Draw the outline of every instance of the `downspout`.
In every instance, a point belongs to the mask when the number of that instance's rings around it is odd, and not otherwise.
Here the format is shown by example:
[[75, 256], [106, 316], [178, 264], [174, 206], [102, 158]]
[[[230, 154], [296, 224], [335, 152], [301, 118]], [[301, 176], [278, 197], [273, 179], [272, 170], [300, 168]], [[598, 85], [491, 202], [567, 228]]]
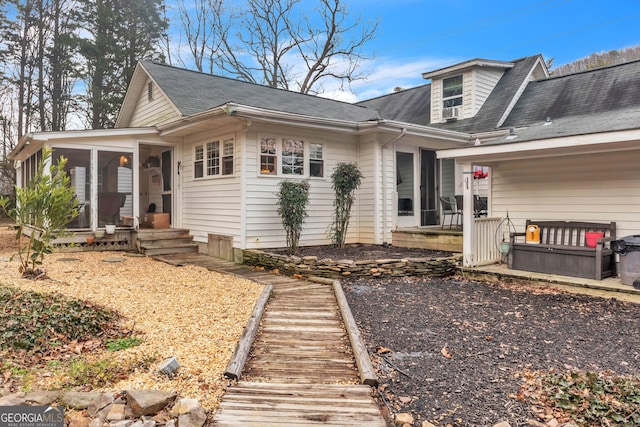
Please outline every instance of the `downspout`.
[[387, 177], [385, 159], [384, 153], [386, 148], [396, 143], [406, 135], [407, 129], [405, 128], [401, 128], [400, 134], [396, 136], [392, 139], [382, 145], [381, 150], [382, 176], [382, 186], [383, 220], [382, 230], [383, 234], [383, 246], [388, 246], [388, 242], [386, 240], [388, 231], [387, 228], [387, 220], [388, 216], [387, 209], [387, 200], [386, 181]]

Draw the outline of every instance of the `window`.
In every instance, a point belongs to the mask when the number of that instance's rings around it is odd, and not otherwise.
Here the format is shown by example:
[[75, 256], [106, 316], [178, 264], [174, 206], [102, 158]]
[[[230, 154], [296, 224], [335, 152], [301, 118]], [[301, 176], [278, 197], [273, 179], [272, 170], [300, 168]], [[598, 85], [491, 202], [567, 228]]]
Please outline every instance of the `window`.
[[283, 139], [282, 144], [282, 174], [289, 175], [304, 175], [304, 142], [300, 140], [288, 139]]
[[204, 159], [203, 150], [203, 146], [201, 145], [195, 147], [195, 151], [194, 172], [194, 178], [199, 178], [203, 177], [203, 157]]
[[323, 168], [324, 164], [323, 157], [323, 145], [315, 143], [310, 143], [309, 169], [309, 175], [312, 177], [323, 177]]
[[207, 143], [207, 176], [220, 175], [220, 156], [219, 141]]
[[260, 144], [261, 160], [260, 158], [261, 166], [261, 174], [268, 174], [273, 175], [277, 173], [277, 161], [276, 142], [276, 138], [261, 138]]
[[262, 137], [260, 140], [260, 174], [265, 175], [288, 175], [316, 177], [324, 177], [324, 148], [323, 144], [317, 143], [308, 143], [301, 139], [289, 138]]
[[443, 107], [446, 108], [451, 107], [458, 106], [462, 105], [463, 97], [462, 98], [463, 88], [463, 80], [462, 75], [452, 77], [443, 79]]
[[[235, 146], [233, 137], [223, 140], [216, 140], [208, 142], [206, 145], [196, 145], [194, 155], [194, 178], [198, 178], [225, 175], [232, 175], [234, 172], [234, 158]], [[205, 165], [205, 158], [206, 160], [206, 168]]]
[[233, 139], [226, 139], [223, 143], [223, 147], [222, 168], [223, 166], [222, 175], [229, 175], [233, 174], [234, 164], [234, 143]]

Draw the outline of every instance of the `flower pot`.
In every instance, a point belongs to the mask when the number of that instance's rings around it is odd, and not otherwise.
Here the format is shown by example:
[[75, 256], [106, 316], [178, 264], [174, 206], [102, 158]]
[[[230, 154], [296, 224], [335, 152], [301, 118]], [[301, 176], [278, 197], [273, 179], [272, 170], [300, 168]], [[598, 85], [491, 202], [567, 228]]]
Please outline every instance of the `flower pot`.
[[105, 230], [106, 234], [107, 234], [111, 235], [115, 233], [115, 229], [116, 227], [115, 225], [107, 224], [109, 225], [105, 225]]
[[96, 230], [94, 233], [95, 238], [103, 238], [105, 234], [105, 231], [103, 230]]
[[591, 248], [595, 248], [597, 244], [597, 239], [604, 237], [604, 232], [598, 232], [588, 231], [586, 232], [585, 233], [585, 242], [586, 246]]
[[86, 236], [86, 241], [88, 244], [92, 244], [94, 241], [94, 237], [92, 236], [88, 236], [87, 238]]

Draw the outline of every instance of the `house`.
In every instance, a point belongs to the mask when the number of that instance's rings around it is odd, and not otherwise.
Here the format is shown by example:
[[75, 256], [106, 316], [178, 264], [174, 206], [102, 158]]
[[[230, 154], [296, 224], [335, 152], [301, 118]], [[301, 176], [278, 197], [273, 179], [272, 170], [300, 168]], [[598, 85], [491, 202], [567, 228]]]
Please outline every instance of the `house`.
[[[144, 61], [137, 66], [114, 129], [25, 134], [12, 154], [18, 168], [19, 185], [28, 181], [44, 145], [69, 158], [68, 168], [81, 205], [81, 216], [69, 225], [81, 235], [115, 223], [119, 233], [133, 233], [150, 207], [168, 216], [171, 228], [187, 229], [204, 252], [214, 242], [227, 239], [239, 259], [243, 250], [284, 247], [287, 241], [275, 205], [278, 182], [284, 179], [308, 179], [311, 185], [309, 212], [301, 238], [300, 246], [329, 244], [327, 230], [331, 222], [333, 196], [330, 174], [338, 162], [356, 162], [364, 176], [350, 224], [347, 243], [393, 244], [392, 231], [404, 227], [419, 227], [440, 224], [439, 196], [464, 195], [465, 263], [472, 266], [496, 256], [477, 255], [494, 244], [479, 241], [474, 230], [483, 227], [491, 233], [506, 212], [518, 227], [528, 217], [618, 220], [626, 233], [638, 229], [633, 211], [640, 202], [637, 181], [630, 172], [638, 153], [635, 142], [633, 97], [638, 87], [638, 62], [566, 77], [550, 78], [542, 57], [534, 55], [509, 62], [475, 59], [423, 74], [431, 83], [353, 105]], [[486, 194], [490, 221], [473, 219], [473, 195]], [[478, 167], [490, 167], [487, 179], [471, 179]]]

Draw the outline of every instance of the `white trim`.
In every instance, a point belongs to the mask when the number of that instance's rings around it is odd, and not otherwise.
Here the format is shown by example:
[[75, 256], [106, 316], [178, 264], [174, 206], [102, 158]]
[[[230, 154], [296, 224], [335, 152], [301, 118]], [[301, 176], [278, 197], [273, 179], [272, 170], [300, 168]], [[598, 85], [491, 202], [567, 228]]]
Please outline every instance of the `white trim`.
[[475, 59], [464, 62], [455, 64], [451, 66], [428, 72], [422, 73], [422, 77], [425, 79], [431, 79], [435, 77], [448, 77], [449, 74], [457, 74], [473, 67], [488, 67], [504, 69], [514, 68], [515, 64], [516, 63], [481, 59]]
[[[529, 141], [497, 144], [491, 144], [454, 149], [441, 150], [437, 151], [437, 159], [453, 158], [461, 161], [491, 162], [516, 159], [550, 157], [565, 155], [616, 151], [637, 150], [640, 137], [640, 129], [571, 136]], [[575, 149], [582, 149], [579, 153]]]

